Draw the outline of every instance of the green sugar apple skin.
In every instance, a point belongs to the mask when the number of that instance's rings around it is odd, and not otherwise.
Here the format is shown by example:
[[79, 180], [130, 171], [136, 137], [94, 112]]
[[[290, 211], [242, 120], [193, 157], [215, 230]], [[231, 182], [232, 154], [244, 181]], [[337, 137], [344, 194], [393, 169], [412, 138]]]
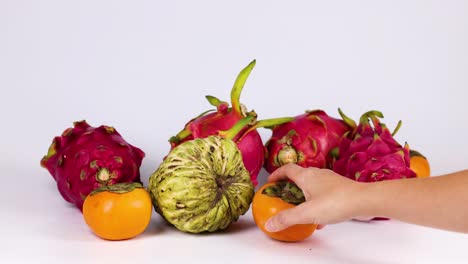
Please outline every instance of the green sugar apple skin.
[[184, 142], [171, 151], [156, 171], [150, 176], [148, 188], [156, 211], [160, 214], [170, 223], [180, 230], [191, 233], [212, 232], [225, 229], [233, 222], [248, 211], [254, 194], [254, 187], [249, 174], [242, 161], [242, 155], [235, 143], [231, 140], [216, 136], [209, 136]]

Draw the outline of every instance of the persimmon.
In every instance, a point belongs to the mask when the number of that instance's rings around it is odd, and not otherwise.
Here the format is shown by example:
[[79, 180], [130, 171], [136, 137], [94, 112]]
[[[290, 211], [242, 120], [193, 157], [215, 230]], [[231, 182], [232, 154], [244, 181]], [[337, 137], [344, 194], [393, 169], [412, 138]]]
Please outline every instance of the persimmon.
[[92, 231], [98, 236], [104, 239], [111, 240], [122, 240], [134, 237], [142, 233], [149, 224], [152, 212], [152, 204], [150, 196], [140, 183], [119, 183], [114, 185], [104, 186], [93, 191], [86, 197], [83, 206], [83, 214], [85, 221]]
[[417, 151], [411, 149], [410, 154], [410, 169], [411, 169], [416, 173], [417, 177], [422, 177], [420, 178], [429, 177], [430, 175], [430, 166], [428, 161], [426, 157]]
[[274, 239], [287, 242], [295, 242], [303, 240], [309, 237], [316, 229], [318, 225], [312, 224], [300, 224], [289, 227], [281, 231], [275, 232], [270, 232], [265, 229], [265, 224], [269, 218], [284, 210], [292, 208], [305, 200], [302, 192], [294, 183], [281, 181], [283, 182], [269, 183], [265, 184], [258, 190], [254, 196], [252, 204], [252, 211], [254, 220], [256, 224], [265, 234]]

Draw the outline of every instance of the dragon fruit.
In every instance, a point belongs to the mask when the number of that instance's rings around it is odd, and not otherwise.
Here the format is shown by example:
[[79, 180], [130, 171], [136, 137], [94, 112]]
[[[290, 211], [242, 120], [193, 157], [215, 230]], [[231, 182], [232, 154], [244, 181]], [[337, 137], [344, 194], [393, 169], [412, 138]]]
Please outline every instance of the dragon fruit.
[[[379, 118], [383, 118], [382, 113], [377, 111], [370, 111], [362, 115], [358, 125], [340, 110], [340, 114], [345, 122], [354, 129], [344, 135], [336, 151], [333, 151], [336, 157], [333, 163], [333, 170], [339, 174], [360, 182], [373, 182], [387, 180], [416, 177], [416, 175], [410, 168], [410, 163], [409, 148], [407, 144], [403, 147], [392, 137], [401, 125], [401, 121], [393, 133], [390, 132], [386, 125], [380, 122]], [[368, 121], [372, 121], [372, 124]]]
[[303, 167], [308, 167], [329, 168], [331, 164], [332, 158], [329, 154], [330, 150], [338, 146], [339, 141], [343, 134], [351, 129], [344, 121], [328, 116], [323, 110], [315, 110], [313, 111], [308, 111], [304, 114], [295, 117], [293, 121], [282, 124], [273, 128], [272, 136], [268, 141], [266, 145], [267, 152], [265, 166], [266, 170], [271, 173], [278, 168], [288, 163], [295, 163]]
[[[198, 138], [205, 138], [212, 135], [231, 138], [237, 145], [242, 155], [244, 164], [249, 173], [254, 186], [258, 185], [257, 178], [259, 172], [263, 165], [265, 152], [262, 140], [256, 129], [262, 127], [266, 127], [278, 125], [292, 120], [292, 118], [277, 118], [258, 121], [255, 111], [248, 112], [245, 106], [240, 103], [240, 96], [245, 83], [252, 70], [256, 63], [255, 59], [240, 72], [231, 91], [231, 108], [227, 102], [224, 102], [213, 96], [205, 96], [209, 103], [216, 108], [216, 112], [211, 112], [215, 110], [209, 110], [189, 121], [185, 126], [183, 130], [169, 140], [172, 149], [184, 142]], [[249, 125], [243, 127], [241, 131], [231, 130], [232, 127], [242, 119], [247, 117], [251, 117], [251, 121]], [[235, 135], [229, 134], [235, 132]]]
[[48, 151], [47, 155], [42, 158], [41, 162], [41, 166], [47, 169], [53, 177], [57, 183], [58, 189], [65, 200], [76, 205], [81, 211], [84, 200], [90, 192], [99, 187], [122, 182], [140, 182], [139, 168], [145, 155], [143, 151], [127, 143], [113, 127], [106, 126], [92, 127], [85, 121], [74, 122], [74, 127], [66, 129], [61, 136], [55, 137]]

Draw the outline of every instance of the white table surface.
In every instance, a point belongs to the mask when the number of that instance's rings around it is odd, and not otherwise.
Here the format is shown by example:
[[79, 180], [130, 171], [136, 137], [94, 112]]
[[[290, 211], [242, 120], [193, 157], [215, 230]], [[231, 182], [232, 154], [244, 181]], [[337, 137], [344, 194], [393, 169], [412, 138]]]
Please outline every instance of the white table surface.
[[105, 241], [95, 236], [87, 227], [80, 211], [64, 201], [58, 193], [51, 177], [44, 171], [33, 168], [7, 168], [4, 175], [11, 175], [11, 179], [28, 178], [27, 183], [20, 186], [12, 180], [7, 180], [5, 186], [15, 186], [3, 190], [0, 215], [1, 222], [0, 231], [3, 263], [122, 263], [133, 258], [138, 263], [179, 263], [183, 260], [195, 263], [248, 263], [424, 263], [465, 263], [468, 258], [468, 235], [410, 225], [394, 221], [376, 221], [369, 223], [351, 221], [329, 226], [316, 232], [306, 240], [298, 243], [284, 243], [273, 240], [264, 235], [256, 226], [249, 211], [226, 231], [221, 233], [196, 235], [183, 233], [166, 224], [158, 214], [154, 213], [151, 224], [143, 234], [133, 239], [122, 241]]
[[[384, 123], [393, 128], [401, 118], [403, 125], [396, 137], [401, 143], [407, 142], [429, 158], [434, 176], [467, 168], [468, 144], [466, 133], [468, 129], [466, 99], [468, 95], [468, 2], [451, 0], [425, 1], [408, 0], [384, 1], [234, 1], [230, 3], [218, 1], [123, 1], [1, 0], [0, 5], [0, 160], [2, 187], [0, 193], [0, 263], [130, 263], [179, 263], [183, 260], [194, 263], [468, 263], [468, 236], [391, 221], [366, 223], [348, 222], [326, 227], [302, 243], [281, 243], [267, 238], [255, 226], [249, 212], [224, 233], [205, 235], [188, 235], [166, 226], [157, 213], [144, 234], [128, 241], [112, 242], [100, 240], [89, 231], [79, 211], [61, 199], [51, 175], [38, 165], [52, 139], [75, 121], [85, 119], [92, 125], [113, 125], [127, 141], [143, 149], [146, 153], [141, 172], [144, 184], [170, 148], [166, 139], [178, 132], [186, 121], [209, 107], [203, 97], [208, 94], [227, 100], [235, 75], [255, 57], [257, 63], [241, 97], [242, 102], [257, 112], [260, 118], [297, 115], [308, 109], [321, 108], [336, 117], [338, 106], [356, 120], [363, 111], [378, 109], [385, 114]], [[263, 139], [268, 140], [269, 130], [260, 130]], [[261, 181], [267, 176], [263, 170]]]

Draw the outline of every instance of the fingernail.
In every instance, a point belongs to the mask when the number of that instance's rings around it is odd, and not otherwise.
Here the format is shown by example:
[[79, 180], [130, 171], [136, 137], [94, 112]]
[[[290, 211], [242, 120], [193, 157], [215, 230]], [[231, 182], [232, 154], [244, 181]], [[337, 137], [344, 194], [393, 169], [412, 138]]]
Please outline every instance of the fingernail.
[[273, 222], [271, 218], [266, 222], [265, 227], [265, 229], [269, 232], [276, 232], [277, 230], [277, 228]]

